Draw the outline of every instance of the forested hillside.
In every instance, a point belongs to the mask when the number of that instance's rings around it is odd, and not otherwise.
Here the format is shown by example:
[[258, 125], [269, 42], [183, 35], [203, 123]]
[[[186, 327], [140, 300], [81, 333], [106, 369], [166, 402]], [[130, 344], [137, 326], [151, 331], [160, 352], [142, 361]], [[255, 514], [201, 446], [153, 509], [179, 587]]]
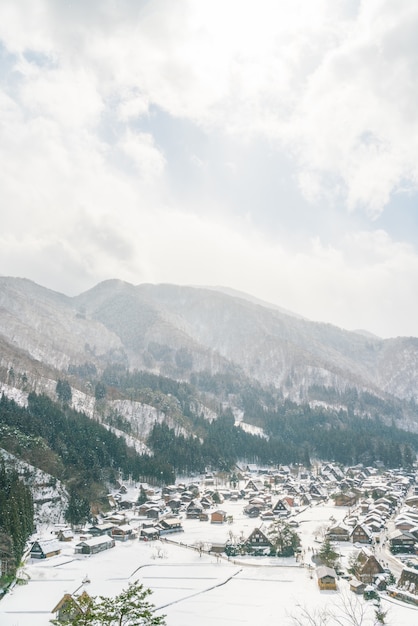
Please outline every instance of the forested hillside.
[[0, 578], [3, 582], [12, 579], [22, 556], [26, 541], [33, 529], [34, 522], [33, 518], [34, 512], [32, 496], [30, 490], [19, 477], [16, 471], [6, 469], [2, 461], [0, 463], [0, 561], [1, 565]]
[[[106, 368], [101, 377], [90, 370], [88, 375], [97, 400], [95, 419], [71, 408], [72, 389], [67, 380], [59, 379], [56, 385], [56, 401], [44, 394], [28, 393], [26, 406], [21, 406], [3, 394], [0, 399], [0, 435], [2, 448], [59, 480], [65, 485], [69, 496], [66, 518], [71, 524], [88, 519], [91, 511], [107, 507], [107, 490], [119, 477], [154, 483], [173, 483], [178, 473], [200, 473], [210, 469], [234, 473], [238, 464], [253, 463], [274, 465], [300, 463], [308, 467], [314, 459], [331, 460], [346, 465], [379, 463], [387, 467], [412, 467], [418, 448], [418, 435], [398, 428], [388, 419], [387, 406], [372, 396], [351, 391], [350, 410], [337, 411], [321, 402], [317, 406], [292, 402], [272, 387], [266, 388], [234, 375], [226, 376], [204, 374], [194, 375], [192, 384], [141, 371], [130, 371], [122, 366]], [[33, 506], [29, 491], [15, 472], [9, 473], [2, 468], [0, 479], [0, 548], [13, 569], [19, 561], [27, 537], [32, 530]], [[131, 421], [117, 412], [107, 400], [113, 396], [151, 405], [163, 419], [151, 425], [146, 442], [149, 452], [140, 454], [126, 442], [136, 440]], [[317, 388], [318, 397], [324, 397], [329, 391]], [[170, 428], [167, 419], [177, 425]]]

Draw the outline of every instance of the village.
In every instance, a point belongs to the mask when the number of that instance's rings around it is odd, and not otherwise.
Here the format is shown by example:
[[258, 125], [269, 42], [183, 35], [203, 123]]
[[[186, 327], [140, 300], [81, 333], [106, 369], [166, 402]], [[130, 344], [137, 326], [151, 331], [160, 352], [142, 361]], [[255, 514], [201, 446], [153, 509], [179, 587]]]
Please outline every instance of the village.
[[[418, 619], [418, 495], [414, 472], [388, 471], [364, 467], [342, 468], [332, 463], [326, 463], [309, 470], [300, 466], [270, 469], [245, 466], [226, 476], [211, 473], [159, 488], [122, 480], [109, 495], [109, 511], [83, 527], [71, 529], [63, 524], [39, 528], [28, 547], [27, 558], [20, 575], [20, 584], [0, 602], [0, 622], [6, 625], [47, 624], [54, 617], [64, 623], [69, 611], [77, 610], [80, 594], [112, 594], [144, 567], [160, 571], [170, 563], [180, 569], [174, 578], [179, 586], [168, 590], [153, 585], [160, 578], [156, 575], [148, 586], [155, 592], [157, 609], [166, 609], [188, 599], [181, 582], [187, 568], [217, 567], [216, 576], [224, 577], [222, 566], [233, 569], [236, 585], [243, 571], [268, 571], [269, 576], [285, 571], [309, 587], [317, 602], [330, 601], [330, 594], [348, 593], [357, 598], [368, 598], [392, 603], [392, 610], [404, 607]], [[45, 582], [49, 578], [55, 581], [54, 595], [42, 604], [43, 610], [34, 608], [38, 620], [25, 621], [26, 616], [13, 609], [13, 602], [37, 581]], [[114, 564], [107, 586], [99, 583], [94, 564], [112, 554], [112, 564], [123, 548], [124, 575], [117, 576]], [[66, 572], [66, 568], [77, 569], [73, 586], [56, 584], [59, 571]], [[30, 603], [25, 599], [25, 614], [31, 614]]]

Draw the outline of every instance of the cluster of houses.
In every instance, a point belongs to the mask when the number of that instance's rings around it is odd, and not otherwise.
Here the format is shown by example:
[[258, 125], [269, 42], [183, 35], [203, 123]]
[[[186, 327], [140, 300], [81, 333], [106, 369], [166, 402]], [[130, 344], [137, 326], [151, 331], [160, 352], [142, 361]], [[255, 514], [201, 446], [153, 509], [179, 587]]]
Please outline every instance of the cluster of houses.
[[[191, 519], [217, 524], [227, 524], [234, 520], [221, 506], [228, 500], [242, 503], [242, 511], [247, 517], [257, 519], [256, 525], [248, 536], [239, 538], [254, 554], [269, 554], [272, 546], [268, 536], [269, 523], [277, 519], [285, 519], [290, 526], [298, 527], [297, 516], [300, 511], [316, 503], [332, 500], [335, 506], [347, 508], [343, 522], [337, 523], [332, 517], [323, 535], [332, 542], [352, 542], [355, 558], [352, 563], [350, 587], [354, 593], [362, 593], [372, 582], [378, 589], [386, 587], [388, 575], [374, 550], [378, 543], [383, 544], [394, 555], [410, 555], [396, 587], [390, 587], [394, 593], [414, 596], [418, 603], [418, 570], [414, 569], [415, 555], [418, 550], [418, 491], [414, 492], [415, 474], [398, 471], [387, 471], [359, 466], [342, 469], [332, 462], [317, 467], [312, 471], [299, 466], [262, 470], [249, 466], [236, 471], [237, 480], [223, 481], [221, 486], [216, 485], [213, 476], [207, 476], [201, 482], [166, 486], [157, 492], [150, 488], [145, 489], [147, 500], [141, 504], [129, 498], [128, 490], [121, 484], [116, 495], [109, 496], [112, 512], [84, 530], [75, 546], [75, 553], [92, 554], [114, 547], [115, 542], [136, 539], [148, 541], [183, 531], [184, 520]], [[53, 540], [33, 542], [30, 554], [31, 558], [45, 558], [59, 553], [62, 542], [74, 540], [71, 531], [63, 528]], [[319, 589], [336, 589], [338, 576], [332, 568], [320, 564], [316, 571]], [[228, 552], [229, 541], [211, 546], [213, 552]]]

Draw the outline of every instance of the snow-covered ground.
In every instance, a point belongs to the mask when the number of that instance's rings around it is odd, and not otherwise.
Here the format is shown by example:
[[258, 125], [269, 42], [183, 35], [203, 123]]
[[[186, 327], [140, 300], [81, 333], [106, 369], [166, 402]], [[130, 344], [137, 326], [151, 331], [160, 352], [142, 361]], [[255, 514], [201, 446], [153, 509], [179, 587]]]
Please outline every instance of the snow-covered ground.
[[[74, 555], [73, 544], [62, 543], [62, 554], [43, 561], [28, 560], [24, 569], [30, 580], [26, 585], [18, 585], [0, 601], [0, 626], [46, 626], [54, 616], [51, 611], [66, 592], [74, 593], [88, 576], [90, 582], [85, 584], [90, 595], [112, 596], [126, 588], [130, 581], [139, 580], [153, 591], [151, 599], [160, 614], [165, 614], [167, 626], [230, 626], [234, 624], [265, 626], [273, 624], [292, 626], [292, 618], [305, 608], [312, 614], [321, 607], [337, 606], [345, 596], [358, 601], [349, 590], [347, 580], [338, 580], [338, 591], [320, 591], [314, 573], [309, 567], [313, 553], [318, 547], [322, 530], [333, 516], [338, 522], [344, 515], [347, 509], [324, 505], [311, 506], [297, 516], [302, 540], [302, 563], [292, 559], [251, 558], [232, 560], [200, 553], [191, 547], [202, 542], [206, 544], [225, 541], [231, 536], [248, 536], [253, 529], [261, 525], [261, 520], [247, 518], [242, 514], [243, 502], [224, 502], [221, 506], [234, 520], [232, 524], [216, 525], [196, 520], [183, 520], [184, 533], [171, 535], [170, 539], [179, 544], [158, 541], [145, 543], [137, 540], [117, 544], [114, 548], [93, 556]], [[416, 626], [418, 622], [418, 609], [384, 598], [382, 602], [384, 610], [389, 609], [387, 623], [393, 626]], [[343, 561], [353, 548], [349, 543], [340, 545]], [[369, 617], [362, 625], [372, 626], [374, 610], [369, 602]]]

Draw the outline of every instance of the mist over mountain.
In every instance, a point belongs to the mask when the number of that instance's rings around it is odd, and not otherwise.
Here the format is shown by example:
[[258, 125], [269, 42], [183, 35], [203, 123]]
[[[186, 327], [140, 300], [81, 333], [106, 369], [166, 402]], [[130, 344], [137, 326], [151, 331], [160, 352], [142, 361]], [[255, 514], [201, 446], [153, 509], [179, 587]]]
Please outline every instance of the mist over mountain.
[[382, 398], [392, 397], [402, 400], [416, 400], [418, 396], [418, 339], [411, 337], [383, 339], [360, 332], [350, 332], [326, 323], [312, 322], [241, 296], [207, 288], [144, 284], [136, 286], [117, 280], [108, 280], [75, 297], [69, 297], [42, 287], [28, 280], [15, 278], [0, 278], [0, 338], [5, 348], [2, 353], [2, 364], [7, 367], [13, 352], [63, 372], [90, 361], [100, 371], [110, 364], [119, 363], [130, 369], [139, 369], [189, 382], [192, 373], [205, 371], [214, 374], [234, 373], [280, 390], [284, 396], [296, 401], [309, 401], [316, 397], [320, 388], [343, 391], [349, 388], [368, 391]]

